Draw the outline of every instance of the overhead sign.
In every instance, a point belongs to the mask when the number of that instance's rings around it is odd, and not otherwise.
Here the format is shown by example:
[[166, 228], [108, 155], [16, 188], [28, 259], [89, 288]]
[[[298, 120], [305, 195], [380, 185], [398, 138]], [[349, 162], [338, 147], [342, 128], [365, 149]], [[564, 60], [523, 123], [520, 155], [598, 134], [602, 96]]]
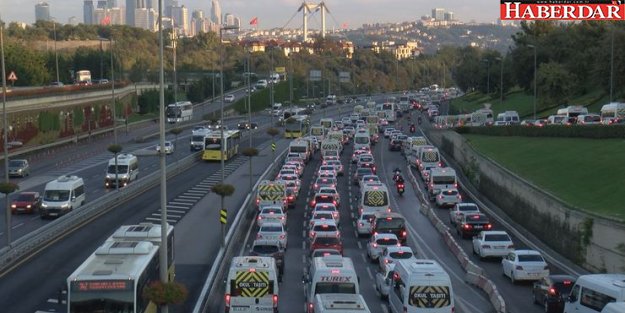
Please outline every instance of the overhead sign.
[[18, 80], [18, 79], [14, 71], [11, 71], [7, 79], [8, 80], [13, 82]]
[[276, 73], [284, 73], [286, 72], [286, 68], [284, 67], [276, 67], [275, 70]]
[[343, 72], [339, 72], [339, 82], [344, 83], [350, 82], [350, 72], [346, 72], [342, 71]]
[[309, 79], [311, 81], [321, 81], [321, 71], [319, 70], [310, 70]]

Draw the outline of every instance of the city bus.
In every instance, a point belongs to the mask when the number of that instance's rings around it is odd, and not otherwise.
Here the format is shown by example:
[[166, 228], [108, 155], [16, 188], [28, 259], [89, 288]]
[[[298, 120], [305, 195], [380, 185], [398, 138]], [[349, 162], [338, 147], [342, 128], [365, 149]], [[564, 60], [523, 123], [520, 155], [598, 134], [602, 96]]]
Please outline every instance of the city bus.
[[193, 113], [193, 105], [188, 101], [180, 101], [182, 102], [177, 102], [173, 104], [169, 104], [166, 109], [167, 122], [171, 123], [175, 123], [184, 121], [191, 120]]
[[300, 138], [307, 134], [309, 125], [310, 123], [308, 119], [304, 119], [300, 120], [292, 117], [287, 119], [285, 125], [285, 138], [289, 139]]
[[320, 125], [327, 129], [331, 129], [334, 125], [334, 122], [332, 118], [322, 118], [320, 121]]
[[221, 157], [221, 131], [214, 131], [210, 134], [206, 136], [205, 141], [205, 146], [203, 154], [201, 159], [208, 161], [216, 160], [220, 161], [222, 158], [226, 161], [233, 157], [238, 153], [239, 143], [241, 138], [241, 134], [239, 130], [226, 130], [222, 132], [225, 142], [223, 149], [225, 154]]
[[147, 241], [106, 241], [77, 268], [67, 279], [67, 307], [69, 313], [118, 312], [157, 313], [157, 307], [155, 303], [144, 299], [143, 294], [144, 290], [151, 282], [159, 280], [159, 247], [151, 242]]
[[[148, 241], [160, 247], [161, 245], [161, 224], [145, 223], [141, 223], [136, 225], [123, 225], [114, 232], [112, 236], [106, 240], [111, 241], [126, 242], [133, 241]], [[175, 261], [174, 238], [174, 226], [169, 224], [168, 223], [167, 234], [167, 250], [168, 270], [169, 280], [173, 281], [175, 274]]]
[[394, 122], [396, 119], [396, 103], [394, 102], [386, 102], [381, 105], [381, 111], [384, 111], [386, 116], [387, 121], [390, 123]]

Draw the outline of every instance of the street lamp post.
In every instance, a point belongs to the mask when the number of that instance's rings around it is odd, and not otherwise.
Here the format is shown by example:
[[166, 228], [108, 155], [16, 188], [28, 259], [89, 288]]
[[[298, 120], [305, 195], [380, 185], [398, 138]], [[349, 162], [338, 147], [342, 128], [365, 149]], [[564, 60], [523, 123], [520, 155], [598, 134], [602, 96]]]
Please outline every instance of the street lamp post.
[[500, 87], [499, 85], [500, 93], [500, 104], [503, 104], [503, 71], [504, 59], [500, 57], [497, 57], [496, 60], [500, 61]]
[[[167, 231], [168, 227], [167, 214], [166, 166], [165, 141], [165, 105], [164, 82], [164, 52], [163, 29], [163, 0], [158, 0], [158, 23], [159, 45], [159, 134], [159, 142], [160, 148], [159, 152], [160, 170], [160, 188], [161, 226], [161, 243], [167, 243]], [[162, 244], [159, 250], [159, 274], [161, 283], [168, 283], [168, 266], [167, 261], [168, 249], [167, 244]], [[168, 313], [168, 304], [161, 307], [161, 313]]]
[[56, 82], [58, 83], [60, 82], [59, 77], [59, 68], [58, 61], [57, 42], [56, 27], [56, 23], [53, 19], [53, 24], [54, 42], [55, 59], [56, 75]]
[[537, 112], [537, 47], [534, 45], [529, 44], [527, 47], [534, 49], [534, 91], [533, 112], [533, 119], [536, 120]]
[[[7, 91], [6, 84], [6, 74], [5, 63], [4, 48], [3, 35], [4, 29], [2, 24], [0, 24], [0, 50], [2, 82], [2, 87], [3, 125], [3, 143], [4, 165], [4, 175], [5, 183], [9, 183], [8, 166], [9, 162], [8, 153], [8, 129], [7, 125], [6, 102], [6, 95]], [[8, 198], [8, 194], [5, 194], [6, 226], [6, 234], [7, 246], [11, 246], [11, 213]]]
[[610, 102], [614, 101], [613, 100], [613, 91], [614, 71], [614, 28], [612, 28], [611, 37], [611, 48], [610, 75]]
[[491, 94], [490, 93], [490, 60], [488, 59], [483, 59], [483, 62], [486, 62], [487, 66], [487, 95]]
[[[117, 129], [117, 115], [116, 111], [115, 90], [115, 84], [114, 69], [113, 46], [114, 42], [112, 36], [112, 32], [111, 35], [110, 42], [110, 46], [111, 76], [111, 97], [113, 117], [113, 128], [114, 144], [118, 144]], [[117, 183], [116, 186], [118, 185]]]
[[176, 67], [177, 57], [177, 34], [175, 26], [175, 20], [173, 20], [173, 24], [171, 36], [173, 55], [173, 85], [174, 99], [174, 103], [177, 103], [177, 71]]

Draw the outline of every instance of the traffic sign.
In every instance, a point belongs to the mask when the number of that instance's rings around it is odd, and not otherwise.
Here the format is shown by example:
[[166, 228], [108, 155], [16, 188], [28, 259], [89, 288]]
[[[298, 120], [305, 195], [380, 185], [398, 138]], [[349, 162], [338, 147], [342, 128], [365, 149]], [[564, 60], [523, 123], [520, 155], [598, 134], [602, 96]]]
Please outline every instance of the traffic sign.
[[223, 209], [221, 209], [220, 212], [220, 223], [223, 224], [227, 224], [227, 210]]
[[276, 146], [275, 142], [272, 142], [271, 147], [273, 152], [274, 151], [276, 150]]
[[18, 79], [14, 71], [11, 71], [7, 79], [8, 80], [12, 82], [14, 82], [18, 80]]

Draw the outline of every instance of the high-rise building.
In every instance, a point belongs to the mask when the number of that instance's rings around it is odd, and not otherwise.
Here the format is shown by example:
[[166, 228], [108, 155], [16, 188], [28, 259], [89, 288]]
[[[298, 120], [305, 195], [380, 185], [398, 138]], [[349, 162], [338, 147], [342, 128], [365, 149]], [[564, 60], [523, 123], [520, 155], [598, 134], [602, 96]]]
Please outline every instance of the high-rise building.
[[88, 25], [93, 24], [93, 20], [94, 6], [93, 0], [84, 0], [83, 9], [83, 23]]
[[172, 17], [172, 7], [179, 7], [179, 4], [177, 0], [165, 0], [164, 3], [164, 13], [163, 11], [164, 16], [171, 17]]
[[233, 26], [237, 27], [239, 30], [241, 27], [241, 19], [239, 17], [235, 17], [234, 20]]
[[445, 12], [444, 15], [444, 20], [447, 21], [453, 21], [454, 19], [454, 13], [452, 12]]
[[192, 18], [195, 19], [203, 19], [204, 17], [204, 12], [201, 10], [194, 10], [192, 13]]
[[124, 25], [125, 23], [125, 16], [123, 12], [123, 9], [119, 7], [113, 7], [108, 10], [108, 13], [110, 17], [111, 23], [113, 25]]
[[97, 3], [96, 8], [101, 9], [106, 9], [108, 5], [108, 1], [106, 0], [97, 0]]
[[222, 21], [221, 8], [218, 0], [212, 0], [211, 18], [212, 22], [218, 25], [222, 25]]
[[438, 21], [440, 21], [444, 20], [444, 16], [445, 10], [444, 8], [435, 8], [433, 9], [432, 10], [432, 18]]
[[134, 8], [135, 15], [134, 19], [135, 23], [135, 27], [137, 27], [153, 31], [155, 30], [156, 20], [155, 16], [158, 15], [154, 9], [140, 8]]
[[126, 0], [125, 13], [126, 18], [125, 19], [125, 24], [131, 26], [135, 26], [135, 18], [136, 0]]
[[189, 35], [189, 13], [187, 8], [183, 5], [184, 6], [175, 6], [171, 8], [171, 12], [172, 16], [171, 16], [174, 21], [175, 28], [179, 29], [179, 33], [181, 33], [185, 35]]
[[106, 23], [105, 17], [106, 19], [108, 11], [104, 8], [95, 8], [93, 12], [93, 24], [102, 24]]
[[224, 23], [228, 26], [234, 26], [234, 21], [235, 17], [234, 15], [230, 13], [226, 13], [224, 16]]
[[118, 1], [116, 0], [108, 0], [106, 1], [107, 3], [107, 8], [110, 8], [108, 9], [119, 7], [118, 5]]
[[48, 3], [44, 2], [40, 2], [35, 5], [35, 20], [38, 21], [49, 21], [50, 19], [50, 9]]

